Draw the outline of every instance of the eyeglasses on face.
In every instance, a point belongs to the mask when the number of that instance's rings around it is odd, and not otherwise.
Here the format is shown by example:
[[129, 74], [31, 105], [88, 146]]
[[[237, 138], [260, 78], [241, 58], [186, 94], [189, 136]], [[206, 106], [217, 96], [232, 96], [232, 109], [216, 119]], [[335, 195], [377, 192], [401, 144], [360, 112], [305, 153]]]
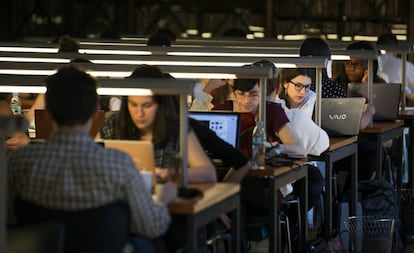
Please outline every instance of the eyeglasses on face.
[[238, 99], [244, 99], [248, 98], [254, 100], [258, 99], [259, 98], [259, 94], [258, 91], [247, 92], [239, 91], [241, 90], [237, 90], [233, 93], [235, 93], [235, 97]]
[[290, 83], [294, 85], [296, 91], [302, 91], [300, 90], [305, 89], [305, 92], [308, 92], [310, 89], [311, 88], [311, 84], [307, 84], [307, 85], [300, 83], [294, 82], [290, 80], [290, 81], [287, 82]]
[[364, 66], [364, 64], [360, 62], [354, 62], [348, 61], [346, 62], [345, 63], [345, 67], [347, 68], [362, 69]]

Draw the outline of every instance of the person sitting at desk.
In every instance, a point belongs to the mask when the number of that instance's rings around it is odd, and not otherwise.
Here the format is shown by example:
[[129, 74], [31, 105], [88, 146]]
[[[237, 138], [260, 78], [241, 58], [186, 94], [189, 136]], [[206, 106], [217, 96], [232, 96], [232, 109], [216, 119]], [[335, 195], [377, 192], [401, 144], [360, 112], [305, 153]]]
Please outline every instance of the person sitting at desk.
[[[179, 128], [178, 113], [175, 101], [175, 97], [171, 95], [154, 95], [150, 96], [123, 96], [121, 106], [119, 113], [115, 113], [107, 118], [100, 130], [100, 137], [104, 139], [148, 140], [153, 142], [155, 151], [155, 156], [156, 172], [160, 177], [165, 176], [166, 169], [171, 165], [171, 162], [179, 151], [179, 141], [178, 136]], [[205, 153], [192, 129], [188, 133], [188, 153], [189, 175], [188, 179], [190, 183], [198, 183], [216, 182], [216, 172], [214, 166]], [[134, 70], [130, 77], [135, 78], [145, 77], [148, 78], [166, 78], [159, 68], [148, 65], [142, 65]]]
[[[157, 238], [166, 232], [170, 223], [170, 216], [166, 205], [175, 200], [177, 193], [176, 185], [169, 183], [156, 188], [156, 201], [147, 189], [143, 179], [128, 154], [114, 149], [106, 149], [94, 141], [88, 133], [98, 108], [97, 82], [90, 75], [72, 66], [59, 69], [57, 73], [47, 78], [45, 98], [46, 109], [50, 114], [57, 128], [50, 138], [43, 143], [22, 147], [10, 153], [8, 161], [9, 181], [8, 180], [10, 208], [16, 197], [45, 208], [56, 210], [77, 211], [100, 207], [120, 200], [128, 203], [131, 220], [131, 233], [148, 238]], [[14, 221], [14, 211], [12, 207], [8, 216], [11, 225]], [[73, 97], [77, 97], [77, 102], [73, 103]]]
[[[283, 80], [281, 77], [280, 80], [280, 92], [278, 92], [278, 98], [283, 99], [287, 108], [291, 109], [296, 108], [301, 110], [310, 118], [312, 118], [314, 108], [315, 104], [316, 96], [315, 92], [311, 90], [312, 81], [311, 76], [310, 69], [304, 68], [295, 68], [293, 69], [287, 69], [283, 70], [284, 75], [283, 76]], [[282, 75], [279, 75], [280, 78]]]
[[[10, 152], [15, 150], [20, 147], [27, 145], [30, 141], [30, 139], [26, 133], [18, 131], [14, 133], [6, 140], [7, 152]], [[9, 105], [6, 101], [2, 100], [0, 100], [0, 117], [3, 116], [12, 116], [14, 115]]]

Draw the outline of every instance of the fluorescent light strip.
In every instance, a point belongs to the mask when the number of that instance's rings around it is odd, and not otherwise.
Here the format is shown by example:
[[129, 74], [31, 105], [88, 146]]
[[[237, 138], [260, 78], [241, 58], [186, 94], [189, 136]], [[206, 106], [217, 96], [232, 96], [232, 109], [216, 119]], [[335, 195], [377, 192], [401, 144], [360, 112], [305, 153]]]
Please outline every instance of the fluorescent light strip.
[[116, 95], [120, 96], [124, 95], [139, 96], [151, 96], [154, 94], [153, 93], [150, 89], [134, 88], [97, 88], [97, 93], [100, 95]]
[[216, 56], [227, 57], [225, 56], [234, 57], [262, 57], [299, 57], [299, 54], [281, 54], [261, 53], [224, 53], [204, 52], [168, 52], [167, 55], [176, 56]]
[[70, 61], [69, 59], [53, 58], [37, 58], [19, 57], [0, 57], [0, 61], [11, 62], [33, 62], [52, 63], [69, 63]]
[[46, 91], [46, 87], [44, 86], [16, 86], [0, 85], [0, 92], [5, 93], [11, 93], [15, 92], [24, 93], [45, 93]]
[[94, 54], [106, 54], [125, 55], [150, 55], [153, 54], [149, 51], [141, 51], [123, 50], [107, 50], [89, 49], [81, 49], [80, 48], [79, 53]]
[[176, 73], [172, 72], [168, 74], [172, 75], [174, 78], [193, 79], [204, 79], [202, 78], [209, 79], [235, 79], [238, 77], [234, 74], [230, 74], [214, 73]]
[[172, 66], [231, 66], [242, 66], [248, 63], [244, 62], [198, 62], [176, 61], [163, 61], [133, 60], [92, 60], [93, 63], [100, 64], [117, 64], [136, 65], [147, 64], [152, 65], [165, 66], [163, 65]]
[[56, 73], [56, 70], [38, 70], [20, 69], [0, 69], [0, 74], [5, 74], [24, 75], [40, 75], [47, 76]]
[[58, 48], [41, 48], [23, 47], [0, 47], [0, 51], [7, 52], [29, 52], [48, 53], [56, 53], [58, 52]]
[[331, 58], [333, 60], [350, 60], [351, 58], [350, 56], [344, 55], [332, 55]]

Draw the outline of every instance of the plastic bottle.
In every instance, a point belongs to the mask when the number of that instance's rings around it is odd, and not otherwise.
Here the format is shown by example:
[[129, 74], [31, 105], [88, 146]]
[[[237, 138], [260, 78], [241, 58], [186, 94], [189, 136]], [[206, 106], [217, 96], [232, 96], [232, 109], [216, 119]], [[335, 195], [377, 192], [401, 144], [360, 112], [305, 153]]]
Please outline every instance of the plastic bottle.
[[264, 169], [265, 165], [265, 148], [266, 134], [263, 121], [257, 121], [254, 129], [252, 135], [252, 156], [250, 160], [251, 165], [253, 169]]
[[21, 113], [21, 105], [18, 93], [14, 92], [12, 95], [12, 97], [10, 103], [10, 107], [14, 114], [16, 115], [20, 115]]

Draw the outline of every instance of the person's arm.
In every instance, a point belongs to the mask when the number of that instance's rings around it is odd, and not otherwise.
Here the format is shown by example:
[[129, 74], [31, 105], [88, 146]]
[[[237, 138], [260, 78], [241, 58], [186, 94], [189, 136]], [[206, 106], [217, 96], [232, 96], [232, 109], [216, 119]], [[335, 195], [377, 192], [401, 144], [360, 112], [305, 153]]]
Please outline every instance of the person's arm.
[[212, 183], [217, 181], [216, 171], [213, 164], [207, 156], [200, 144], [196, 136], [192, 130], [188, 135], [188, 147], [187, 145], [188, 153], [188, 161], [189, 165], [188, 174], [188, 179], [189, 183]]
[[299, 137], [295, 131], [290, 123], [287, 123], [279, 130], [278, 135], [283, 144], [279, 144], [285, 149], [284, 153], [288, 154], [303, 155], [307, 154], [302, 143]]
[[36, 98], [36, 99], [29, 111], [25, 116], [29, 121], [31, 126], [34, 126], [35, 116], [35, 110], [38, 109], [45, 109], [44, 98], [44, 94], [39, 94]]
[[30, 139], [25, 133], [21, 132], [17, 132], [13, 134], [12, 133], [11, 137], [6, 140], [7, 150], [9, 152], [13, 151], [19, 147], [27, 145], [30, 141]]
[[175, 185], [169, 184], [162, 188], [156, 187], [156, 198], [155, 202], [152, 195], [147, 189], [142, 177], [130, 158], [129, 157], [124, 159], [128, 168], [126, 168], [124, 191], [125, 189], [126, 199], [129, 205], [131, 217], [131, 229], [133, 233], [150, 238], [155, 238], [160, 236], [166, 232], [169, 226], [170, 221], [170, 217], [168, 209], [166, 205], [174, 200], [177, 195], [177, 189]]
[[236, 183], [240, 183], [242, 180], [252, 168], [249, 163], [248, 161], [243, 167], [236, 169], [235, 170], [232, 166], [229, 170], [225, 176], [223, 180], [223, 182], [229, 182]]
[[370, 123], [373, 118], [374, 114], [375, 114], [375, 106], [372, 104], [366, 104], [366, 106], [362, 114], [360, 125], [360, 129], [363, 129], [367, 127]]

